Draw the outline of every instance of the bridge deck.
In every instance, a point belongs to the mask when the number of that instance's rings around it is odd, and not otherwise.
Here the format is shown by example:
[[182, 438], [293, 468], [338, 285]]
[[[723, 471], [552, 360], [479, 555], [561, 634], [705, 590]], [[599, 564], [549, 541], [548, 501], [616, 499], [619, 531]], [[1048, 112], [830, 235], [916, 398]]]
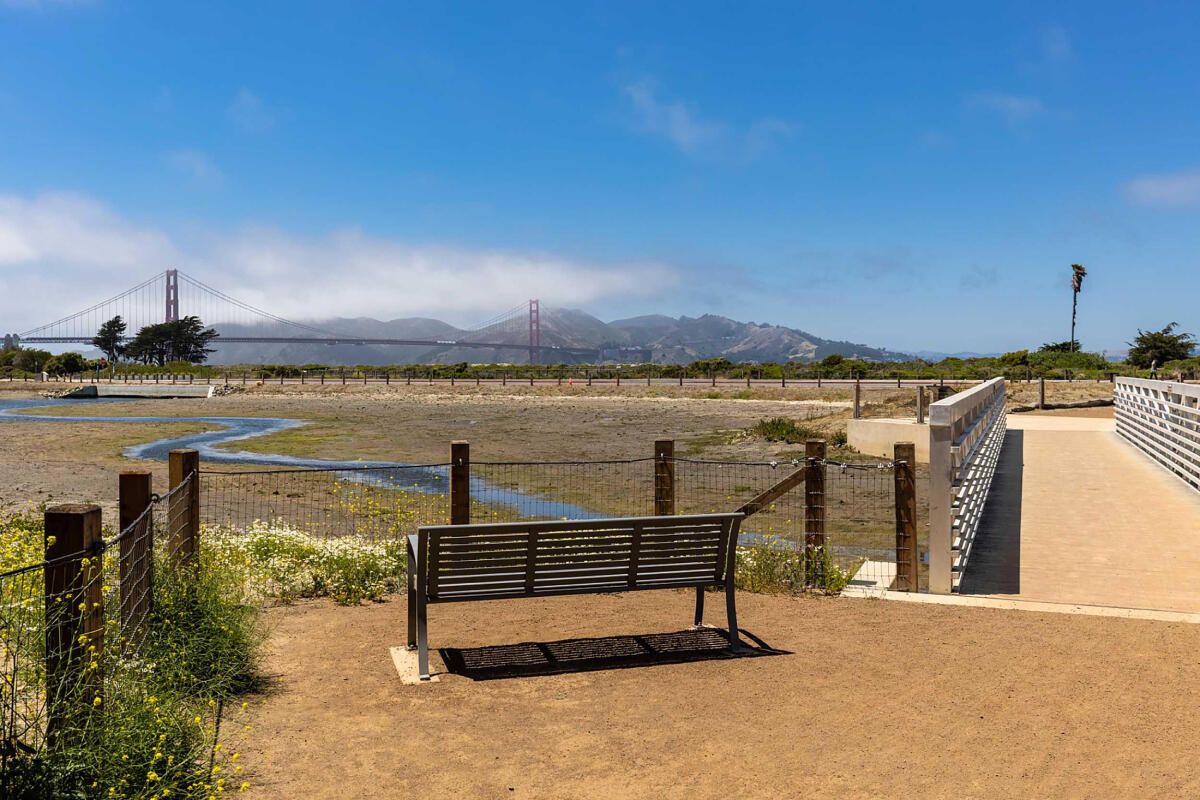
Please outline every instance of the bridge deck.
[[1116, 435], [1112, 418], [1096, 418], [1016, 414], [1009, 416], [1007, 437], [983, 525], [962, 583], [963, 593], [1009, 595], [1046, 601], [1147, 608], [1200, 611], [1200, 495]]

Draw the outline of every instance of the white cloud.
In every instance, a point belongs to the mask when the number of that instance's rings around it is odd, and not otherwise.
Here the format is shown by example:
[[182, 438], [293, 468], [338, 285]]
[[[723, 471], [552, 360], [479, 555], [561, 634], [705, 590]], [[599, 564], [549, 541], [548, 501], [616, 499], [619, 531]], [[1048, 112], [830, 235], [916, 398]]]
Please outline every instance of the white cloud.
[[1137, 205], [1160, 206], [1186, 206], [1200, 204], [1200, 170], [1178, 172], [1139, 176], [1126, 183], [1126, 194], [1129, 200]]
[[237, 93], [228, 110], [229, 117], [236, 124], [245, 130], [252, 132], [262, 132], [270, 129], [275, 125], [277, 117], [276, 113], [267, 107], [259, 97], [249, 89], [243, 87]]
[[968, 108], [985, 111], [997, 114], [1004, 118], [1009, 124], [1018, 124], [1042, 113], [1046, 110], [1043, 104], [1038, 98], [1030, 96], [1022, 96], [990, 91], [988, 92], [978, 92], [967, 97], [966, 104]]
[[651, 79], [646, 78], [624, 87], [624, 93], [629, 98], [638, 114], [641, 127], [653, 134], [665, 137], [686, 153], [695, 153], [701, 148], [715, 143], [721, 139], [723, 132], [720, 125], [699, 120], [694, 111], [681, 101], [663, 102], [657, 97], [657, 83]]
[[[0, 269], [13, 272], [5, 280], [19, 279], [18, 272], [39, 272], [66, 269], [71, 273], [64, 276], [64, 283], [99, 274], [134, 268], [146, 269], [155, 264], [169, 262], [179, 255], [169, 239], [160, 232], [130, 224], [102, 204], [81, 195], [66, 193], [47, 193], [28, 199], [11, 195], [0, 195]], [[37, 299], [6, 293], [15, 301], [29, 302]]]
[[158, 230], [130, 223], [99, 202], [78, 195], [49, 194], [28, 198], [0, 195], [0, 315], [7, 327], [23, 331], [89, 306], [130, 287], [164, 269], [176, 267], [231, 296], [286, 318], [313, 320], [338, 316], [371, 316], [385, 319], [413, 315], [448, 316], [463, 321], [490, 316], [536, 296], [551, 307], [648, 297], [678, 283], [678, 273], [668, 266], [648, 262], [598, 263], [542, 252], [486, 249], [415, 243], [369, 235], [349, 228], [314, 237], [298, 236], [276, 229], [249, 228], [234, 232], [211, 232], [185, 244]]
[[199, 186], [210, 188], [214, 188], [223, 184], [226, 177], [208, 155], [200, 151], [189, 149], [182, 149], [170, 152], [166, 156], [167, 163], [170, 167], [186, 176], [190, 181]]
[[536, 296], [550, 306], [590, 303], [605, 299], [651, 295], [676, 282], [674, 271], [655, 264], [606, 265], [582, 262], [548, 253], [478, 249], [432, 244], [416, 244], [371, 236], [355, 229], [341, 230], [320, 238], [300, 238], [272, 229], [250, 229], [218, 242], [210, 258], [225, 292], [286, 317], [318, 318], [323, 315], [363, 315], [385, 318], [446, 312], [492, 314]]
[[799, 126], [773, 117], [760, 118], [742, 132], [725, 123], [703, 120], [693, 107], [681, 100], [660, 100], [657, 81], [651, 78], [642, 78], [623, 87], [623, 93], [631, 104], [636, 115], [637, 127], [648, 133], [666, 138], [686, 154], [691, 156], [728, 157], [751, 161], [763, 156], [777, 142], [794, 134]]

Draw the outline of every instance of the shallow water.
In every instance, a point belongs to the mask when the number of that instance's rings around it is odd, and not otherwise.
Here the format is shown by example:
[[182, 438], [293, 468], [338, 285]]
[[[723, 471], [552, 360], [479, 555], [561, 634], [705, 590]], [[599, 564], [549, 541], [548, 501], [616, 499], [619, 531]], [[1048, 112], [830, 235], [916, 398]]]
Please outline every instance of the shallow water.
[[[44, 412], [19, 414], [12, 413], [22, 409], [50, 409], [63, 406], [131, 401], [127, 398], [59, 399], [0, 399], [0, 422], [11, 421], [54, 423], [113, 422], [128, 424], [158, 425], [171, 422], [198, 423], [215, 426], [217, 430], [161, 439], [125, 448], [124, 456], [135, 459], [166, 461], [170, 449], [196, 448], [204, 465], [222, 464], [255, 465], [277, 468], [334, 470], [343, 479], [385, 487], [400, 485], [426, 493], [444, 495], [447, 490], [448, 467], [413, 465], [400, 462], [348, 461], [306, 458], [285, 455], [226, 449], [223, 445], [306, 425], [304, 420], [262, 417], [71, 416]], [[591, 519], [605, 516], [578, 506], [495, 486], [480, 478], [471, 477], [472, 495], [486, 495], [489, 501], [512, 507], [521, 514], [558, 518]]]

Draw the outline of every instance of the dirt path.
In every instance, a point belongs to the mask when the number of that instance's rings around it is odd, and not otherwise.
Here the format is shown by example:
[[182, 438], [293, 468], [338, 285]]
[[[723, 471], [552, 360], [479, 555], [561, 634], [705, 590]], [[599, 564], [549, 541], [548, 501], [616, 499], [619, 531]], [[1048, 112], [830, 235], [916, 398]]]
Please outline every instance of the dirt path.
[[[1200, 697], [1200, 626], [846, 599], [783, 598], [742, 594], [742, 628], [791, 654], [488, 680], [449, 674], [429, 686], [402, 685], [388, 656], [388, 646], [404, 643], [404, 602], [349, 608], [316, 603], [275, 610], [269, 670], [277, 675], [277, 691], [252, 706], [250, 744], [241, 746], [254, 797], [275, 798], [525, 797], [532, 798], [924, 797], [973, 798], [1197, 796], [1200, 789], [1194, 758], [1200, 735], [1191, 714]], [[434, 606], [430, 618], [431, 645], [464, 648], [561, 639], [680, 631], [689, 620], [691, 599], [686, 593], [648, 593]]]

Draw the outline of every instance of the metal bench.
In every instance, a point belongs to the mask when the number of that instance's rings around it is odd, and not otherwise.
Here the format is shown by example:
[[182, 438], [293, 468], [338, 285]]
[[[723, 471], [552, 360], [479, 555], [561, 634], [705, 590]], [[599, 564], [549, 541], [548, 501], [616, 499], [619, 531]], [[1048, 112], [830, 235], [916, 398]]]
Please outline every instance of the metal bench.
[[725, 589], [729, 641], [734, 650], [739, 649], [733, 576], [738, 532], [743, 512], [715, 514], [435, 526], [424, 526], [408, 538], [408, 648], [418, 650], [420, 679], [429, 679], [426, 609], [429, 604], [496, 599], [696, 587], [695, 625], [702, 623], [705, 586]]

